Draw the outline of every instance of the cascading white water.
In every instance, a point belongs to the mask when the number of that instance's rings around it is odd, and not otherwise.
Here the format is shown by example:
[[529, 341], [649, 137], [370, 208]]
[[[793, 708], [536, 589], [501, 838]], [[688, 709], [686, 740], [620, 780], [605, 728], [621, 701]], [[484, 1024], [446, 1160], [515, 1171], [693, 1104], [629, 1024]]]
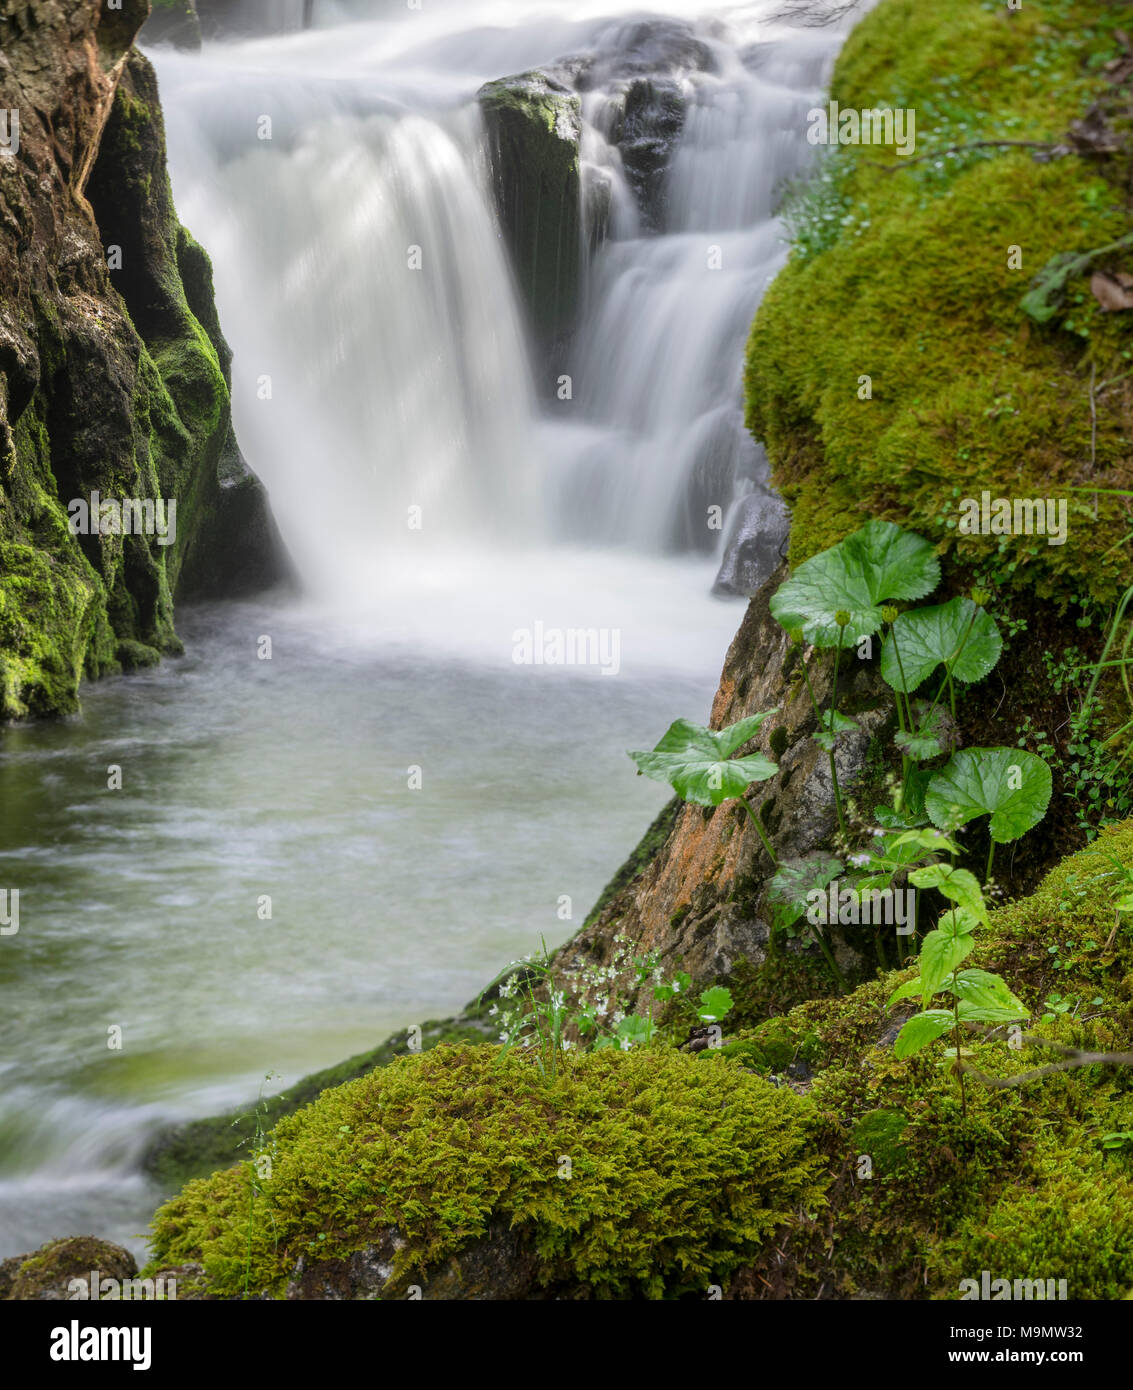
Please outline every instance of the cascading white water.
[[[784, 255], [779, 225], [772, 216], [776, 188], [808, 159], [804, 120], [837, 43], [835, 34], [768, 31], [757, 7], [665, 6], [693, 17], [677, 28], [696, 60], [664, 68], [688, 110], [660, 188], [661, 226], [644, 234], [610, 129], [625, 98], [625, 70], [650, 71], [649, 20], [611, 21], [563, 4], [516, 20], [517, 5], [443, 6], [405, 13], [357, 3], [316, 6], [316, 22], [373, 12], [375, 20], [241, 45], [209, 46], [201, 59], [158, 53], [175, 189], [182, 220], [205, 236], [214, 258], [222, 323], [235, 349], [233, 417], [246, 455], [268, 485], [282, 528], [308, 584], [338, 601], [371, 602], [376, 592], [434, 581], [454, 556], [518, 554], [526, 575], [556, 560], [551, 545], [711, 552], [721, 539], [707, 513], [766, 479], [761, 456], [743, 427], [740, 392], [743, 341], [760, 294]], [[536, 408], [517, 298], [493, 208], [475, 92], [483, 81], [571, 56], [591, 64], [584, 104], [583, 160], [613, 184], [615, 216], [586, 278], [584, 311], [569, 362], [533, 364], [543, 383], [567, 369], [574, 383], [572, 400]], [[419, 507], [419, 531], [406, 519]]]
[[[612, 542], [627, 541], [643, 548], [712, 548], [707, 506], [726, 510], [735, 497], [768, 477], [764, 459], [744, 427], [741, 404], [743, 345], [760, 296], [785, 256], [780, 224], [771, 216], [781, 184], [801, 172], [811, 154], [801, 134], [831, 47], [810, 37], [784, 37], [753, 52], [742, 43], [751, 29], [731, 31], [706, 22], [692, 31], [709, 52], [712, 71], [676, 71], [688, 111], [663, 184], [664, 217], [660, 236], [628, 235], [604, 245], [593, 266], [588, 305], [574, 356], [588, 432], [577, 440], [563, 495], [569, 525]], [[588, 117], [607, 129], [623, 98], [616, 83], [586, 103]]]

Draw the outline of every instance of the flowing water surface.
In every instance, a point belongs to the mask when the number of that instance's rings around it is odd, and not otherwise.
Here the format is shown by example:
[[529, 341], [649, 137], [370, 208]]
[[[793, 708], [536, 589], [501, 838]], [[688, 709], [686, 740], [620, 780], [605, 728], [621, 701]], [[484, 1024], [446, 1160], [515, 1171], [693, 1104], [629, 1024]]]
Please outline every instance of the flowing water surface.
[[[664, 788], [635, 776], [624, 750], [651, 745], [675, 716], [704, 719], [743, 607], [710, 597], [719, 533], [704, 528], [705, 501], [727, 508], [766, 480], [766, 466], [743, 429], [739, 387], [744, 337], [761, 292], [784, 256], [774, 192], [806, 163], [805, 112], [817, 100], [841, 35], [768, 23], [768, 7], [668, 3], [619, 16], [607, 3], [431, 0], [421, 9], [357, 2], [315, 5], [316, 29], [296, 32], [301, 4], [265, 9], [286, 32], [184, 54], [156, 50], [178, 214], [213, 255], [220, 318], [233, 349], [233, 419], [246, 457], [266, 483], [304, 595], [180, 610], [186, 655], [149, 672], [84, 688], [82, 719], [0, 733], [0, 883], [20, 887], [20, 932], [0, 943], [0, 1258], [61, 1235], [94, 1232], [140, 1248], [155, 1196], [137, 1170], [140, 1151], [161, 1125], [250, 1101], [269, 1070], [281, 1084], [379, 1043], [391, 1030], [459, 1009], [507, 959], [566, 939], [665, 800]], [[584, 313], [567, 360], [533, 355], [495, 217], [475, 92], [484, 81], [570, 57], [592, 62], [583, 104], [586, 177], [610, 188], [610, 236], [587, 267]], [[661, 225], [647, 225], [608, 137], [627, 68], [692, 43], [695, 63], [673, 68], [688, 113], [666, 174]], [[617, 659], [589, 667], [516, 664], [517, 633], [599, 630]], [[565, 370], [575, 385], [569, 403], [547, 388]]]

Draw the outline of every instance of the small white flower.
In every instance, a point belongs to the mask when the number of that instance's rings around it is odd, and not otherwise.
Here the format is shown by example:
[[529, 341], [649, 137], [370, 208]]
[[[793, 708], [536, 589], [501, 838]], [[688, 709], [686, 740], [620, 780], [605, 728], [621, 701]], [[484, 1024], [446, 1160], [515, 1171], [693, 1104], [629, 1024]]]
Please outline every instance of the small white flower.
[[620, 1049], [625, 1052], [628, 1052], [632, 1047], [632, 1041], [628, 1038], [624, 1038], [620, 1040]]
[[489, 1016], [495, 1016], [498, 1012], [498, 1008], [494, 1003], [489, 1010]]
[[608, 995], [597, 1002], [596, 1009], [596, 1015], [599, 1017], [605, 1017], [608, 1010]]
[[611, 1016], [611, 1024], [616, 1027], [625, 1017], [625, 1013], [621, 1010], [616, 1010]]
[[853, 855], [849, 855], [849, 862], [858, 867], [862, 867], [870, 862], [871, 856], [865, 852], [861, 854]]

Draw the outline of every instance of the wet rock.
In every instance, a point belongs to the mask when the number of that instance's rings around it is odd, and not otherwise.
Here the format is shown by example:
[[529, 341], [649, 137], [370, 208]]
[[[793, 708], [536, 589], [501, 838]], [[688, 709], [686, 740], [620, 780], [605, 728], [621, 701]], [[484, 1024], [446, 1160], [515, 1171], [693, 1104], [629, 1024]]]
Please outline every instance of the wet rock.
[[582, 226], [580, 170], [581, 104], [578, 95], [555, 74], [533, 71], [489, 82], [478, 93], [486, 129], [499, 215], [536, 338], [545, 349], [570, 332], [577, 309], [582, 261]]
[[712, 591], [722, 595], [750, 597], [756, 593], [782, 563], [789, 535], [790, 513], [782, 499], [773, 493], [757, 490], [742, 498], [735, 506], [729, 519], [723, 558]]
[[659, 231], [666, 225], [665, 174], [687, 118], [688, 74], [715, 71], [716, 63], [711, 47], [694, 33], [691, 24], [666, 20], [637, 20], [617, 25], [602, 38], [602, 55], [588, 64], [577, 76], [579, 90], [603, 90], [610, 93], [610, 101], [597, 119], [604, 136], [621, 154], [625, 175], [637, 203], [645, 231]]
[[[223, 486], [231, 474], [228, 355], [216, 319], [207, 257], [178, 224], [166, 173], [163, 123], [153, 70], [132, 44], [149, 11], [147, 0], [123, 0], [121, 7], [42, 4], [0, 7], [0, 101], [20, 111], [20, 149], [0, 162], [0, 420], [0, 721], [75, 712], [80, 680], [117, 672], [141, 655], [179, 653], [172, 608], [185, 558], [195, 546], [223, 593], [246, 534], [260, 575], [271, 568], [263, 547], [271, 532], [265, 495], [247, 478], [237, 492]], [[105, 499], [176, 500], [176, 532], [164, 546], [156, 535], [98, 533], [72, 534], [67, 505], [96, 491]], [[225, 531], [227, 555], [208, 545], [208, 536]], [[232, 499], [233, 525], [221, 524]]]
[[287, 1299], [299, 1301], [389, 1300], [415, 1298], [443, 1301], [494, 1301], [538, 1297], [539, 1260], [515, 1232], [502, 1223], [493, 1223], [484, 1239], [469, 1246], [424, 1275], [393, 1278], [393, 1258], [406, 1242], [394, 1227], [387, 1228], [377, 1242], [345, 1258], [324, 1260], [300, 1259], [287, 1287]]
[[666, 210], [665, 177], [671, 156], [683, 129], [686, 113], [685, 97], [678, 82], [656, 78], [637, 78], [630, 82], [624, 93], [622, 108], [610, 128], [609, 141], [620, 150], [627, 179], [636, 199], [645, 229], [658, 232], [664, 227]]

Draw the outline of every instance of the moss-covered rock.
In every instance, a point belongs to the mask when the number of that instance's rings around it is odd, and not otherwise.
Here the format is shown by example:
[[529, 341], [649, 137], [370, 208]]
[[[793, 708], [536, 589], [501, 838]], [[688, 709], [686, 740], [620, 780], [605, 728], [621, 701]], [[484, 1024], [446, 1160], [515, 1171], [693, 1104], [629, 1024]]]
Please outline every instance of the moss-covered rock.
[[[811, 1228], [793, 1233], [789, 1261], [767, 1261], [737, 1275], [731, 1296], [959, 1298], [964, 1278], [1067, 1279], [1069, 1298], [1104, 1299], [1122, 1296], [1133, 1284], [1133, 1173], [1123, 1152], [1103, 1149], [1103, 1136], [1133, 1128], [1133, 1068], [1095, 1066], [1061, 1071], [1022, 1085], [991, 1088], [967, 1076], [964, 1099], [939, 1042], [906, 1062], [895, 1059], [891, 1046], [901, 1023], [916, 1007], [907, 1001], [887, 1010], [888, 993], [913, 972], [902, 970], [837, 1000], [808, 1000], [775, 1022], [787, 1038], [814, 1036], [808, 1057], [816, 1074], [807, 1089], [825, 1125], [820, 1143], [831, 1168], [829, 1203]], [[1001, 973], [1033, 1014], [1028, 1031], [1090, 1050], [1129, 1051], [1133, 1042], [1133, 930], [1115, 922], [1113, 857], [1133, 865], [1133, 821], [1103, 832], [1096, 847], [1066, 859], [1031, 896], [995, 910], [970, 962]], [[1010, 1079], [1058, 1059], [1039, 1046], [1008, 1047], [1005, 1039], [970, 1036], [971, 1064], [987, 1076]], [[1073, 1012], [1057, 1024], [1041, 1023], [1045, 997], [1053, 989], [1074, 1000]], [[757, 1051], [768, 1025], [739, 1032], [732, 1051]]]
[[67, 1301], [75, 1296], [69, 1285], [75, 1279], [89, 1286], [91, 1273], [97, 1272], [100, 1278], [110, 1278], [120, 1282], [131, 1279], [138, 1273], [133, 1255], [121, 1246], [93, 1236], [82, 1236], [53, 1241], [33, 1253], [14, 1256], [0, 1264], [0, 1301]]
[[[1118, 52], [1119, 13], [1101, 0], [1006, 9], [1000, 4], [947, 0], [928, 11], [913, 0], [884, 0], [855, 27], [836, 65], [830, 94], [845, 108], [893, 106], [917, 112], [917, 160], [903, 159], [890, 148], [840, 147], [830, 153], [803, 198], [787, 209], [798, 239], [790, 261], [765, 296], [751, 333], [746, 372], [748, 422], [768, 451], [776, 484], [792, 506], [791, 561], [796, 565], [878, 515], [901, 522], [935, 540], [946, 558], [965, 569], [984, 568], [996, 584], [1064, 604], [1078, 595], [1108, 604], [1129, 582], [1128, 525], [1118, 498], [1073, 493], [1072, 487], [1133, 487], [1128, 440], [1133, 429], [1133, 394], [1124, 385], [1091, 398], [1092, 385], [1126, 375], [1133, 350], [1129, 315], [1105, 314], [1089, 292], [1086, 273], [1073, 278], [1059, 314], [1041, 326], [1020, 305], [1031, 281], [1054, 256], [1105, 247], [1128, 230], [1125, 188], [1108, 180], [1107, 160], [977, 143], [996, 139], [1058, 143], [1109, 81], [1101, 65]], [[1044, 536], [962, 536], [958, 530], [959, 503], [986, 490], [994, 497], [1067, 499], [1070, 543], [1052, 546]]]
[[[148, 10], [144, 0], [130, 0], [120, 8], [87, 6], [77, 18], [58, 5], [21, 6], [0, 16], [3, 81], [11, 103], [21, 109], [20, 156], [0, 163], [0, 218], [11, 231], [0, 243], [0, 721], [76, 711], [79, 682], [182, 650], [173, 623], [173, 595], [204, 570], [221, 592], [272, 569], [264, 548], [277, 542], [261, 488], [223, 485], [234, 472], [228, 405], [228, 351], [220, 337], [205, 256], [178, 226], [166, 174], [163, 124], [153, 70], [130, 45]], [[99, 534], [97, 524], [75, 534], [68, 505], [97, 491], [103, 499], [172, 499], [178, 504], [170, 545], [154, 534]]]
[[340, 1262], [370, 1250], [371, 1274], [364, 1288], [353, 1275], [352, 1296], [399, 1296], [414, 1280], [431, 1296], [429, 1279], [453, 1257], [506, 1230], [519, 1238], [511, 1256], [528, 1259], [531, 1291], [552, 1290], [602, 1297], [704, 1295], [805, 1211], [822, 1204], [821, 1166], [805, 1154], [812, 1111], [807, 1101], [717, 1059], [706, 1063], [675, 1052], [569, 1054], [556, 1079], [545, 1080], [534, 1056], [487, 1047], [442, 1047], [419, 1057], [402, 1058], [368, 1076], [323, 1094], [315, 1104], [278, 1124], [263, 1146], [272, 1175], [258, 1179], [259, 1203], [248, 1208], [254, 1161], [191, 1184], [158, 1212], [153, 1226], [156, 1261], [200, 1261], [214, 1292], [238, 1295], [244, 1287], [283, 1295], [292, 1279], [311, 1281], [312, 1262]]

